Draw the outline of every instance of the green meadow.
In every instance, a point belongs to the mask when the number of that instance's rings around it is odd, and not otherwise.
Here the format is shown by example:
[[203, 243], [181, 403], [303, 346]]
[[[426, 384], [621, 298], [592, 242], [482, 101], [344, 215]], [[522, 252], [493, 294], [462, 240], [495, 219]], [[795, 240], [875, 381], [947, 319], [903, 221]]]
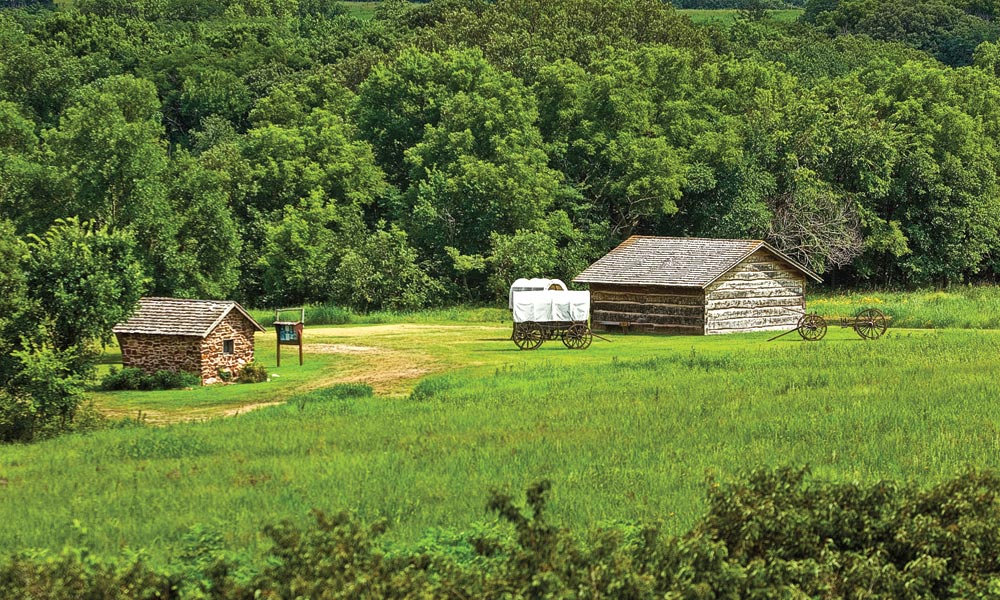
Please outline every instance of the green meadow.
[[[723, 26], [731, 25], [739, 15], [739, 10], [735, 9], [678, 9], [678, 13], [688, 16], [694, 23], [703, 24], [715, 24]], [[794, 21], [800, 17], [803, 12], [801, 9], [784, 9], [780, 10], [771, 10], [767, 11], [767, 18], [779, 22], [789, 22]]]
[[[281, 369], [273, 366], [273, 338], [259, 335], [258, 354], [276, 376], [268, 383], [142, 393], [93, 393], [97, 405], [115, 415], [146, 414], [166, 426], [128, 426], [0, 450], [0, 549], [7, 551], [85, 544], [100, 554], [142, 549], [163, 564], [207, 531], [220, 535], [225, 548], [252, 561], [264, 549], [263, 525], [285, 519], [306, 525], [312, 509], [351, 511], [365, 520], [388, 519], [390, 543], [410, 546], [491, 525], [483, 504], [492, 488], [516, 493], [543, 477], [553, 482], [551, 516], [555, 521], [581, 531], [595, 526], [657, 520], [674, 533], [684, 532], [702, 512], [707, 479], [726, 481], [758, 466], [810, 465], [819, 478], [868, 482], [887, 477], [932, 484], [967, 466], [1000, 468], [1000, 405], [996, 403], [1000, 333], [990, 330], [893, 328], [879, 341], [862, 341], [850, 330], [832, 326], [825, 340], [808, 344], [793, 334], [768, 343], [769, 334], [709, 337], [606, 336], [581, 353], [550, 341], [534, 352], [519, 352], [508, 339], [510, 323], [498, 322], [503, 311], [458, 309], [405, 322], [307, 327], [306, 365], [299, 367], [289, 351]], [[901, 313], [900, 322], [926, 318], [942, 303], [955, 303], [968, 311], [982, 303], [984, 318], [962, 324], [992, 323], [998, 291], [960, 288], [949, 293], [813, 296], [809, 307], [831, 315], [855, 310], [861, 300]]]
[[348, 15], [361, 19], [369, 19], [373, 17], [375, 13], [375, 10], [379, 2], [375, 1], [346, 1], [341, 3], [346, 9]]
[[[739, 11], [735, 9], [678, 9], [679, 13], [688, 16], [694, 23], [705, 24], [715, 24], [726, 26], [732, 24], [738, 16]], [[348, 15], [361, 19], [369, 19], [373, 17], [379, 1], [346, 1], [341, 4], [345, 7]], [[784, 9], [782, 10], [771, 10], [767, 12], [768, 18], [780, 22], [788, 22], [796, 20], [802, 13], [802, 9]]]

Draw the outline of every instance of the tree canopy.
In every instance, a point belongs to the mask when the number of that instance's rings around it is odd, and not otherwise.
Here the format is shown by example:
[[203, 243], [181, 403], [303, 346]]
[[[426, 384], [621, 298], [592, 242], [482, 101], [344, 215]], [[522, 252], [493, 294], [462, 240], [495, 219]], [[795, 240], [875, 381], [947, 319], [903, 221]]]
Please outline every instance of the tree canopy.
[[362, 310], [497, 300], [516, 276], [571, 277], [630, 234], [763, 238], [841, 282], [936, 284], [995, 277], [1000, 239], [1000, 79], [996, 3], [971, 0], [808, 0], [799, 24], [756, 19], [752, 13], [778, 5], [738, 2], [743, 11], [731, 27], [698, 26], [660, 0], [437, 0], [423, 4], [383, 1], [372, 19], [351, 18], [339, 4], [304, 0], [151, 0], [119, 2], [72, 1], [0, 9], [0, 217], [4, 224], [0, 284], [20, 299], [27, 274], [16, 255], [40, 241], [84, 230], [133, 242], [128, 254], [154, 294], [237, 299], [254, 306], [299, 302], [336, 302]]

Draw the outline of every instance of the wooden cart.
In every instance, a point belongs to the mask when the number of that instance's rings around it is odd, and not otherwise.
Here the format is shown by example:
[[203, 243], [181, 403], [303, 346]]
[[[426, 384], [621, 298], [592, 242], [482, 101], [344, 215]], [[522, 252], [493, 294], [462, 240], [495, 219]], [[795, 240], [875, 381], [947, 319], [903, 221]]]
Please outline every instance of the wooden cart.
[[[886, 331], [892, 318], [877, 308], [867, 308], [859, 311], [852, 317], [840, 317], [839, 324], [842, 328], [852, 328], [861, 338], [874, 340], [880, 338]], [[825, 336], [828, 328], [827, 319], [815, 313], [809, 314], [803, 313], [799, 320], [795, 329], [783, 333], [767, 341], [772, 341], [790, 333], [797, 331], [803, 340], [810, 341], [819, 341]]]
[[593, 337], [592, 331], [586, 322], [533, 322], [515, 323], [512, 339], [520, 350], [532, 350], [541, 346], [545, 340], [560, 339], [567, 348], [580, 350], [585, 349], [591, 345]]

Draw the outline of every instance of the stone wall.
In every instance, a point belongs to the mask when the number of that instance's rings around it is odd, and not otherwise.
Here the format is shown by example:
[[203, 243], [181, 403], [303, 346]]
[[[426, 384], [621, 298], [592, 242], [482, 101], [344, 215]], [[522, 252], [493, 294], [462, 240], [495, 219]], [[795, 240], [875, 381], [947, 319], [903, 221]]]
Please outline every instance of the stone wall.
[[166, 335], [120, 333], [116, 334], [122, 353], [122, 363], [125, 368], [138, 368], [149, 374], [162, 370], [177, 372], [181, 371], [197, 374], [201, 374], [201, 339], [197, 337]]
[[[254, 360], [254, 335], [256, 331], [253, 325], [237, 310], [233, 310], [226, 317], [202, 342], [200, 348], [200, 372], [204, 384], [210, 384], [220, 381], [219, 370], [228, 370], [234, 379], [238, 375], [243, 366]], [[234, 343], [233, 355], [224, 355], [224, 341], [232, 339]]]

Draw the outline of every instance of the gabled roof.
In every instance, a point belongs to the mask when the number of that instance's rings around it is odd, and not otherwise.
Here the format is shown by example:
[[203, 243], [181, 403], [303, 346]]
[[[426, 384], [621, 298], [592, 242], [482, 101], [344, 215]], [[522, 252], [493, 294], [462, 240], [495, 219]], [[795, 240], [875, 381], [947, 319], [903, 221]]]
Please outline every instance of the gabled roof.
[[764, 241], [758, 240], [746, 240], [641, 236], [632, 236], [579, 274], [573, 281], [580, 283], [595, 283], [705, 288], [753, 253], [761, 249], [768, 250], [816, 282], [822, 281], [818, 275]]
[[264, 328], [258, 323], [237, 302], [152, 297], [140, 299], [138, 308], [127, 321], [117, 324], [113, 329], [113, 333], [124, 333], [207, 337], [229, 313], [235, 309], [254, 325], [256, 331], [265, 332]]

